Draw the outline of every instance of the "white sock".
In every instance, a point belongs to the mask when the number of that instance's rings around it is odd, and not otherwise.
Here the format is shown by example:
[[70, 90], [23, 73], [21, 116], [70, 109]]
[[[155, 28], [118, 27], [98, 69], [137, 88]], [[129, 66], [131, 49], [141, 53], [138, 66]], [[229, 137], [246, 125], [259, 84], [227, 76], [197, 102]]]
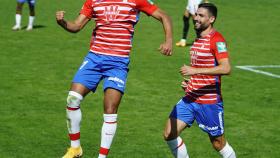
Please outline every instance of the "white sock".
[[16, 14], [15, 17], [16, 22], [16, 26], [20, 27], [21, 25], [21, 14]]
[[219, 151], [220, 155], [224, 158], [236, 158], [236, 155], [233, 149], [228, 143], [227, 141], [226, 144], [223, 149]]
[[35, 18], [35, 16], [29, 16], [29, 21], [28, 25], [29, 27], [33, 27], [33, 23]]
[[178, 138], [168, 141], [167, 142], [167, 143], [171, 151], [175, 158], [189, 158], [189, 155], [188, 155], [186, 146], [183, 141], [181, 137], [176, 137]]
[[72, 91], [70, 91], [69, 94], [68, 99], [69, 97], [73, 97], [76, 99], [74, 99], [70, 102], [66, 103], [68, 104], [67, 107], [66, 111], [67, 115], [67, 122], [69, 135], [71, 143], [71, 147], [79, 147], [80, 145], [80, 123], [82, 118], [82, 114], [79, 106], [80, 102], [83, 98], [79, 93]]
[[117, 114], [105, 114], [103, 115], [104, 119], [104, 122], [102, 127], [101, 140], [101, 145], [99, 153], [99, 157], [97, 158], [106, 158], [107, 156], [111, 145], [117, 128]]
[[180, 42], [186, 43], [186, 39], [181, 39]]

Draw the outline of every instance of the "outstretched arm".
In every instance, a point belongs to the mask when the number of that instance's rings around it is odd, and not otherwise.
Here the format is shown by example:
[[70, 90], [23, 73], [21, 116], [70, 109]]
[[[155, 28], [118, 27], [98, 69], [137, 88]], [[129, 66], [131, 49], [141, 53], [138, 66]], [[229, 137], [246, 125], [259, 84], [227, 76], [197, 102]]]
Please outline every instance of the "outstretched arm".
[[56, 14], [56, 20], [59, 25], [66, 30], [70, 32], [75, 33], [79, 32], [88, 22], [91, 19], [88, 19], [85, 15], [81, 14], [73, 21], [68, 21], [64, 20], [65, 11], [57, 11]]
[[162, 24], [165, 32], [165, 42], [164, 42], [160, 45], [159, 49], [162, 54], [170, 56], [172, 53], [173, 37], [172, 29], [173, 31], [172, 23], [171, 19], [165, 12], [158, 8], [152, 15], [155, 19], [159, 20]]
[[199, 74], [206, 75], [229, 75], [231, 71], [231, 68], [230, 63], [228, 58], [222, 58], [224, 59], [220, 59], [218, 62], [219, 65], [215, 67], [209, 68], [195, 68], [190, 66], [184, 65], [181, 67], [180, 72], [182, 76], [187, 76]]

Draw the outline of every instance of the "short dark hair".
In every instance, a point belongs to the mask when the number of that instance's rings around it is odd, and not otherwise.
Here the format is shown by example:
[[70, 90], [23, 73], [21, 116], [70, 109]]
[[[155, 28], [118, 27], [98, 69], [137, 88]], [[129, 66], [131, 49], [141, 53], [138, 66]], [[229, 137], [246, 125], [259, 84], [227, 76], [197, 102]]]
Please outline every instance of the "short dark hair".
[[216, 20], [217, 16], [217, 13], [218, 11], [216, 6], [212, 3], [202, 3], [200, 4], [199, 4], [198, 8], [203, 8], [207, 9], [210, 14], [212, 14], [212, 16], [214, 16]]

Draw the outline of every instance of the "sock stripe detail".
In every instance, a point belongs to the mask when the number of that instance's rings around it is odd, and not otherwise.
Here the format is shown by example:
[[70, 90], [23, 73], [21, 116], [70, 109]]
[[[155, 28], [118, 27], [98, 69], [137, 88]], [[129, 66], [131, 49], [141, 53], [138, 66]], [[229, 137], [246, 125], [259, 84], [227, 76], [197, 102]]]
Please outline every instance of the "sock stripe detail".
[[108, 155], [109, 151], [110, 150], [102, 147], [100, 147], [100, 149], [99, 154], [106, 155]]
[[73, 134], [69, 134], [70, 140], [73, 141], [81, 139], [80, 138], [80, 132]]
[[112, 122], [103, 122], [109, 124], [114, 124], [118, 122], [116, 121]]
[[80, 109], [80, 107], [75, 107], [77, 108], [67, 107], [69, 106], [65, 107], [68, 109], [66, 110], [74, 111]]
[[177, 149], [181, 147], [184, 143], [183, 141], [175, 148]]

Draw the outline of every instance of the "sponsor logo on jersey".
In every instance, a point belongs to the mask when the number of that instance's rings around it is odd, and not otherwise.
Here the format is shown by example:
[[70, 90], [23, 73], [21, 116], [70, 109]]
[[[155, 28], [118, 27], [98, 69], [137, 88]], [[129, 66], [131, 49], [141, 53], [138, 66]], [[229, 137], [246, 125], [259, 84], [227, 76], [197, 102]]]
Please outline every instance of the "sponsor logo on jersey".
[[151, 0], [146, 0], [152, 5], [155, 3]]
[[217, 42], [216, 44], [218, 51], [218, 53], [227, 52], [227, 50], [225, 42]]

